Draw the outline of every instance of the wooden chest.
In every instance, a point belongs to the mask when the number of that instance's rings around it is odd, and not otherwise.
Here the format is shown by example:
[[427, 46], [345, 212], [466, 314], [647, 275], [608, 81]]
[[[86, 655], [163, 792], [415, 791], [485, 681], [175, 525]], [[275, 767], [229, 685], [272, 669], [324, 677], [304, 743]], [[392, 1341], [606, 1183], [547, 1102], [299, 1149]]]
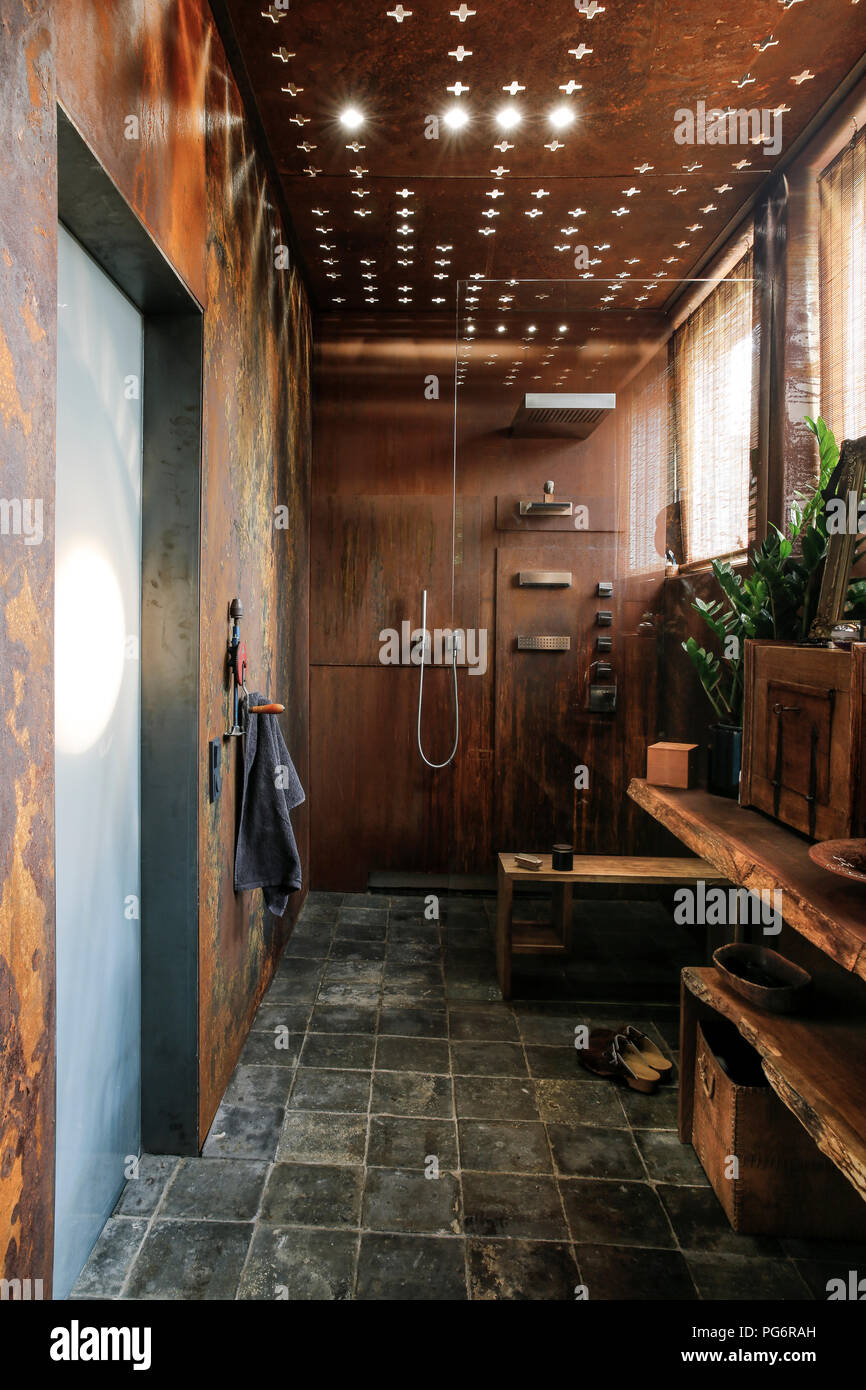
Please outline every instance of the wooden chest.
[[866, 710], [866, 642], [844, 650], [758, 640], [746, 644], [744, 667], [744, 739], [740, 802], [757, 808], [817, 840], [863, 836], [866, 823], [866, 785], [862, 772], [864, 729]]
[[698, 1025], [695, 1073], [692, 1144], [733, 1229], [744, 1234], [845, 1240], [862, 1239], [866, 1236], [866, 1203], [816, 1144], [767, 1083], [758, 1055], [727, 1020], [708, 1020]]

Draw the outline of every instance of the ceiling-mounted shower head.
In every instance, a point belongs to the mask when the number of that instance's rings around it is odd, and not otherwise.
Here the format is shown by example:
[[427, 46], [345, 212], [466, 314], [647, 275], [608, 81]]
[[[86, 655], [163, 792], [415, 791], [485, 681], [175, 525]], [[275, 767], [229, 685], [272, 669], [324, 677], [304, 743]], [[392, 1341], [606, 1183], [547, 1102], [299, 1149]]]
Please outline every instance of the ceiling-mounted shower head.
[[510, 428], [511, 435], [542, 438], [586, 439], [616, 405], [616, 396], [612, 393], [527, 393], [516, 412]]

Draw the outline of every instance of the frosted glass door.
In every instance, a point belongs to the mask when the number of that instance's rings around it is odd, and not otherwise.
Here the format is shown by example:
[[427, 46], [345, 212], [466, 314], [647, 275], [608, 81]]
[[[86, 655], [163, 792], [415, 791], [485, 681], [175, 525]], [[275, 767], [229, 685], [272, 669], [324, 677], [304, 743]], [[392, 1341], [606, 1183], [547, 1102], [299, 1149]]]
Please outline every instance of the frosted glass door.
[[57, 978], [57, 1096], [55, 1298], [68, 1294], [121, 1190], [130, 1158], [138, 1154], [140, 1134], [140, 690], [142, 379], [143, 328], [140, 314], [64, 228], [59, 229], [55, 647]]

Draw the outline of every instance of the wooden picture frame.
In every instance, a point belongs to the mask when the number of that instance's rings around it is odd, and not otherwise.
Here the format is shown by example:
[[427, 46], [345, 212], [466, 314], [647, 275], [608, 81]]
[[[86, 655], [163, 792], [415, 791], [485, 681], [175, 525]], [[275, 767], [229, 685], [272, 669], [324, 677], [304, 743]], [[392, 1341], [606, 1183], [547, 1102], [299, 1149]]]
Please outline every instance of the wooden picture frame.
[[[848, 525], [844, 531], [829, 536], [827, 554], [816, 615], [811, 626], [809, 637], [813, 642], [828, 642], [834, 628], [843, 621], [858, 529]], [[866, 435], [856, 440], [843, 440], [831, 495], [826, 502], [836, 498], [843, 499], [847, 510], [849, 496], [853, 493], [859, 504], [866, 476]]]

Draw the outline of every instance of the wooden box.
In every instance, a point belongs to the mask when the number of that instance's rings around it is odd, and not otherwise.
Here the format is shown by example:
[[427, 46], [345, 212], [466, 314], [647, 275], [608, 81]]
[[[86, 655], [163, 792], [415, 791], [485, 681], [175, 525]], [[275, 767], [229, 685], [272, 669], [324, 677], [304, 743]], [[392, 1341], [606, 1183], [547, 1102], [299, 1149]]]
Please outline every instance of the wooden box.
[[864, 724], [866, 720], [866, 643], [857, 643], [847, 650], [769, 641], [751, 641], [746, 644], [744, 667], [744, 734], [740, 804], [759, 809], [812, 838], [820, 840], [863, 836], [866, 819], [866, 783], [862, 775]]
[[[744, 1234], [861, 1241], [866, 1235], [866, 1203], [772, 1090], [761, 1072], [760, 1058], [729, 1021], [720, 1018], [697, 1025], [692, 1144], [733, 1229]], [[753, 1073], [756, 1084], [739, 1084], [721, 1067], [719, 1055], [734, 1074]]]
[[648, 747], [646, 780], [649, 784], [679, 788], [688, 788], [695, 784], [695, 763], [698, 744], [659, 742]]

